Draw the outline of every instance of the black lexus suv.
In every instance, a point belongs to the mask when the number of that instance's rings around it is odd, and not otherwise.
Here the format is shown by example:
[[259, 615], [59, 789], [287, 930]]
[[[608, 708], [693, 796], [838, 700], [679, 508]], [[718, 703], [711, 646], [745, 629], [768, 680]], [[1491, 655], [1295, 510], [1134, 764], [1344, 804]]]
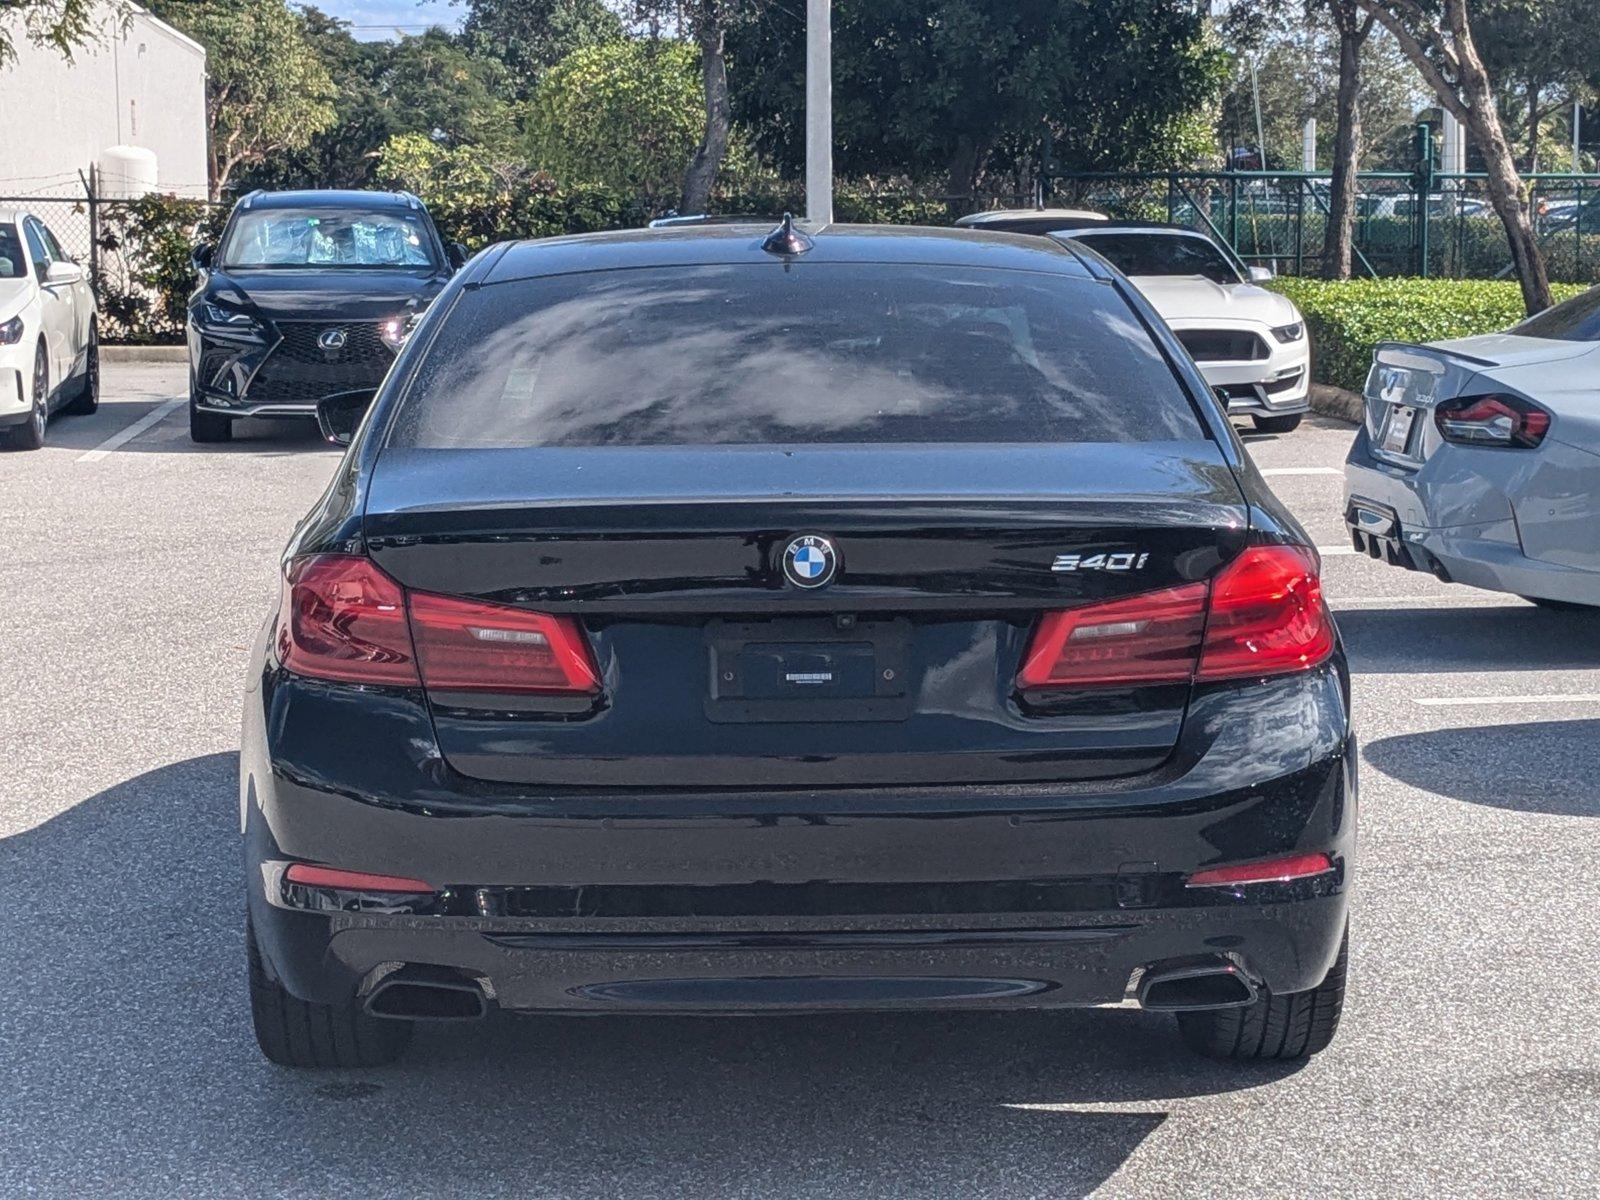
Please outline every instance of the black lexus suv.
[[187, 333], [190, 364], [190, 430], [194, 442], [228, 441], [237, 418], [315, 416], [317, 401], [334, 394], [370, 394], [378, 387], [413, 325], [466, 257], [461, 246], [444, 243], [421, 201], [408, 194], [342, 191], [296, 191], [247, 194], [235, 207], [215, 247], [199, 245], [192, 256], [201, 278], [188, 306]]
[[257, 1040], [270, 1060], [307, 1067], [377, 1064], [401, 1052], [417, 1020], [478, 1018], [488, 1010], [650, 1013], [1101, 1006], [1172, 1010], [1192, 1046], [1228, 1058], [1298, 1058], [1329, 1044], [1342, 1006], [1357, 783], [1345, 659], [1308, 538], [1266, 487], [1190, 359], [1129, 282], [1089, 249], [1030, 237], [922, 228], [713, 226], [583, 236], [501, 246], [479, 255], [434, 301], [363, 418], [359, 402], [325, 401], [322, 424], [348, 456], [282, 556], [281, 593], [253, 651], [240, 756], [250, 990]]

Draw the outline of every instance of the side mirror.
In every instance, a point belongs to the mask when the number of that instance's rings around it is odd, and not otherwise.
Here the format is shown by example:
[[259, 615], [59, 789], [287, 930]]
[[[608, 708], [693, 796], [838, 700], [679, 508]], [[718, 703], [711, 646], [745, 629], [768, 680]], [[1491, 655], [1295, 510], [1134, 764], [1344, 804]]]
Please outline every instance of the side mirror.
[[50, 263], [46, 269], [44, 279], [47, 284], [69, 284], [81, 281], [84, 276], [83, 268], [74, 263], [63, 260], [58, 260]]
[[213, 248], [207, 244], [199, 244], [192, 249], [190, 257], [192, 266], [198, 271], [208, 270], [212, 264], [213, 256]]
[[462, 242], [453, 242], [448, 244], [448, 258], [453, 269], [459, 270], [464, 266], [470, 257], [470, 251]]
[[1268, 282], [1275, 278], [1275, 273], [1271, 268], [1257, 265], [1248, 267], [1248, 274], [1250, 282], [1258, 284]]
[[320, 429], [325, 440], [335, 445], [349, 446], [375, 395], [374, 391], [357, 391], [337, 394], [323, 398], [317, 405], [316, 413]]

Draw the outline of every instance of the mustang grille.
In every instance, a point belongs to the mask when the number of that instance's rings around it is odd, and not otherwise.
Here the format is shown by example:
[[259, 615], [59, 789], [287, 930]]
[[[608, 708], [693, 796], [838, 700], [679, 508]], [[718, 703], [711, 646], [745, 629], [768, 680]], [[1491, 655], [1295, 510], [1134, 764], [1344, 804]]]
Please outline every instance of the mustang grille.
[[[277, 327], [281, 337], [252, 380], [245, 398], [250, 403], [275, 402], [314, 403], [331, 394], [379, 386], [395, 355], [382, 340], [378, 324], [307, 322], [278, 322]], [[342, 329], [346, 335], [345, 346], [336, 350], [324, 350], [317, 341], [329, 329]]]
[[1177, 331], [1176, 336], [1197, 362], [1236, 361], [1251, 361], [1269, 358], [1270, 351], [1263, 339], [1249, 331], [1191, 329]]

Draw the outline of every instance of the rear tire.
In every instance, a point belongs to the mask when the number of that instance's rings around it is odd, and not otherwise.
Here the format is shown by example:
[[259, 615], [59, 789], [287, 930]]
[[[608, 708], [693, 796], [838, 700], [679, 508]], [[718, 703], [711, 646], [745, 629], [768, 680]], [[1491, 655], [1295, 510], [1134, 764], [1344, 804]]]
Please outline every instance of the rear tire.
[[1285, 434], [1293, 431], [1298, 428], [1301, 423], [1303, 414], [1270, 417], [1264, 416], [1251, 416], [1255, 428], [1258, 432], [1270, 434]]
[[204, 444], [231, 442], [233, 421], [230, 417], [201, 411], [198, 406], [198, 397], [192, 389], [189, 404], [189, 418], [190, 434], [192, 442]]
[[252, 1021], [260, 1050], [269, 1061], [283, 1066], [319, 1069], [381, 1066], [395, 1061], [408, 1046], [412, 1035], [411, 1021], [373, 1018], [364, 1012], [355, 997], [342, 1004], [327, 1005], [305, 1002], [291, 995], [272, 975], [257, 946], [252, 926], [246, 919], [248, 974]]
[[71, 414], [82, 415], [90, 415], [96, 412], [99, 406], [100, 379], [99, 347], [97, 330], [91, 328], [89, 341], [86, 353], [85, 373], [79, 393], [64, 411]]
[[1191, 1049], [1209, 1057], [1238, 1060], [1291, 1060], [1307, 1058], [1325, 1049], [1331, 1042], [1338, 1027], [1344, 999], [1347, 969], [1348, 935], [1346, 931], [1336, 960], [1322, 984], [1307, 991], [1276, 996], [1264, 993], [1254, 1004], [1238, 1008], [1178, 1013], [1179, 1032]]
[[27, 422], [8, 431], [7, 444], [12, 448], [22, 450], [38, 450], [44, 445], [46, 428], [48, 423], [49, 385], [49, 369], [45, 346], [43, 342], [37, 346], [32, 385], [33, 389], [31, 410]]

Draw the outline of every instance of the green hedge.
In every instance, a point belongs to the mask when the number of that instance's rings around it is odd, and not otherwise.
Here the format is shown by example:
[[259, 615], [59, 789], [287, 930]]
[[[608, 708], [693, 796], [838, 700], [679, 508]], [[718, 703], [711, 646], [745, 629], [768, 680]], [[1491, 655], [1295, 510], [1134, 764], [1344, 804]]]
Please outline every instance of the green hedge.
[[[1270, 285], [1294, 301], [1306, 318], [1312, 337], [1316, 381], [1361, 392], [1375, 346], [1382, 341], [1426, 342], [1504, 330], [1525, 316], [1519, 286], [1512, 280], [1444, 280], [1405, 278], [1337, 281], [1282, 277]], [[1585, 290], [1581, 285], [1558, 284], [1551, 287], [1557, 302]]]

